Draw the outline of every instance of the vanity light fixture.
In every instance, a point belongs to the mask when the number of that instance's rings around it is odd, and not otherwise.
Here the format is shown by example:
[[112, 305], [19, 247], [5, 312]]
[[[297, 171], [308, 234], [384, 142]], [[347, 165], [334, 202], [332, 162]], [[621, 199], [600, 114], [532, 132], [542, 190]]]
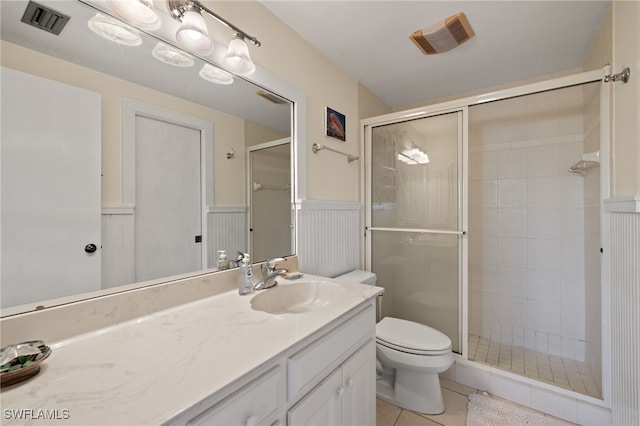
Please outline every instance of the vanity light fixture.
[[[186, 48], [198, 54], [206, 54], [210, 53], [199, 49], [199, 43], [206, 44], [206, 39], [211, 43], [210, 50], [214, 44], [209, 37], [202, 13], [205, 13], [232, 30], [235, 34], [229, 45], [228, 50], [223, 59], [224, 63], [229, 70], [239, 75], [247, 76], [255, 72], [255, 65], [250, 58], [245, 39], [250, 41], [254, 46], [260, 46], [261, 42], [257, 38], [246, 33], [205, 6], [198, 0], [168, 0], [167, 3], [171, 16], [182, 23], [176, 35], [177, 40]], [[182, 36], [183, 26], [185, 31], [190, 31], [189, 36], [195, 36], [196, 32], [202, 37], [197, 39], [197, 43]]]
[[182, 51], [161, 42], [160, 42], [152, 49], [152, 55], [157, 59], [165, 63], [176, 66], [183, 67], [191, 67], [194, 63], [194, 59], [188, 54]]
[[153, 0], [108, 0], [107, 3], [110, 9], [119, 16], [132, 25], [145, 29], [157, 29], [160, 25], [160, 19], [153, 4]]
[[96, 34], [106, 39], [123, 45], [132, 46], [137, 46], [141, 44], [142, 40], [138, 32], [132, 28], [124, 25], [118, 21], [98, 13], [88, 21], [88, 27]]
[[207, 55], [212, 51], [214, 46], [213, 42], [209, 36], [205, 21], [200, 12], [196, 10], [187, 10], [181, 17], [182, 24], [176, 32], [176, 40], [186, 49], [198, 54]]
[[235, 33], [232, 40], [229, 44], [227, 52], [223, 59], [224, 64], [232, 71], [238, 75], [247, 76], [253, 74], [255, 71], [255, 66], [250, 57], [247, 45], [244, 41], [243, 35], [239, 33]]
[[204, 79], [217, 84], [226, 85], [232, 84], [234, 81], [233, 76], [229, 73], [219, 68], [209, 64], [205, 64], [203, 68], [200, 70], [199, 75]]

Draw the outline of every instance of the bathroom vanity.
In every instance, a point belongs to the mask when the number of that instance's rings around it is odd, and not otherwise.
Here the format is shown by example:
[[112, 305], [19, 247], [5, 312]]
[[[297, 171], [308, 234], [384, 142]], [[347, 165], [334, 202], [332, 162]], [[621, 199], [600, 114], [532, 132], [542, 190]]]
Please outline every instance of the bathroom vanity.
[[[2, 388], [3, 424], [43, 424], [42, 419], [63, 419], [65, 424], [150, 425], [154, 424], [233, 425], [375, 424], [375, 298], [383, 289], [359, 284], [341, 283], [322, 277], [307, 276], [295, 281], [281, 280], [278, 286], [253, 295], [239, 296], [232, 283], [236, 270], [210, 276], [206, 274], [173, 283], [188, 288], [189, 280], [208, 279], [225, 290], [213, 295], [132, 318], [106, 327], [98, 325], [93, 329], [49, 343], [54, 352], [42, 365], [40, 373], [26, 382]], [[269, 303], [252, 306], [252, 298], [278, 290], [273, 300], [287, 300], [290, 289], [306, 291], [303, 305], [290, 310]], [[25, 327], [24, 319], [10, 317], [2, 319], [3, 332], [20, 335], [13, 327], [37, 331], [38, 326]], [[81, 306], [75, 306], [76, 314], [67, 313], [69, 324], [57, 323], [55, 327], [74, 327], [78, 321], [91, 321], [89, 312], [80, 313]], [[165, 297], [157, 289], [148, 291], [147, 297]], [[44, 338], [29, 333], [24, 339]], [[138, 303], [137, 297], [129, 297], [130, 303]], [[120, 310], [133, 309], [121, 305]]]

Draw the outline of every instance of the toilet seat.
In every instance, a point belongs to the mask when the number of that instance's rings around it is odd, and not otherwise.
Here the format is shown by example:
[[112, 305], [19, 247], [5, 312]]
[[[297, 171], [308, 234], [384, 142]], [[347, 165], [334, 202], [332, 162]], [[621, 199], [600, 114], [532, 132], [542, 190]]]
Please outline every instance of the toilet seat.
[[376, 325], [376, 342], [391, 349], [416, 355], [431, 356], [443, 355], [451, 352], [451, 340], [444, 334], [428, 326], [410, 321], [390, 317], [386, 317]]

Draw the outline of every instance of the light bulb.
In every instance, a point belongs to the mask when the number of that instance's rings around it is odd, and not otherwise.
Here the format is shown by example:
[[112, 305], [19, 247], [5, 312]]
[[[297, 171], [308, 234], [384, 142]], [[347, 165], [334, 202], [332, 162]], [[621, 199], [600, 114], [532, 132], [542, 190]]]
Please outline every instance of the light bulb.
[[154, 7], [152, 0], [109, 0], [108, 3], [109, 8], [126, 21], [131, 24], [146, 29], [157, 29], [160, 25], [160, 19]]
[[255, 65], [251, 59], [249, 54], [248, 47], [240, 35], [236, 34], [229, 44], [227, 52], [223, 59], [224, 64], [228, 67], [229, 70], [239, 75], [246, 76], [253, 74], [255, 71]]
[[208, 35], [206, 24], [203, 17], [198, 11], [190, 10], [185, 13], [182, 17], [182, 24], [176, 32], [176, 40], [186, 49], [198, 54], [205, 55], [209, 54], [213, 48], [213, 42]]

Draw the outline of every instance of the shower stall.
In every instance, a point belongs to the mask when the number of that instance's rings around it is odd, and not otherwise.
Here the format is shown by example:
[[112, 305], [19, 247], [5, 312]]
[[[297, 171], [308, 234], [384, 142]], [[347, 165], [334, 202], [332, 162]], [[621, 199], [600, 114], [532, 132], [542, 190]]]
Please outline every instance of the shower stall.
[[385, 288], [380, 314], [426, 324], [448, 335], [459, 358], [599, 399], [603, 398], [603, 329], [601, 263], [601, 201], [608, 194], [606, 129], [600, 129], [602, 73], [597, 71], [414, 110], [364, 120], [365, 184], [366, 266], [378, 275], [378, 283]]

